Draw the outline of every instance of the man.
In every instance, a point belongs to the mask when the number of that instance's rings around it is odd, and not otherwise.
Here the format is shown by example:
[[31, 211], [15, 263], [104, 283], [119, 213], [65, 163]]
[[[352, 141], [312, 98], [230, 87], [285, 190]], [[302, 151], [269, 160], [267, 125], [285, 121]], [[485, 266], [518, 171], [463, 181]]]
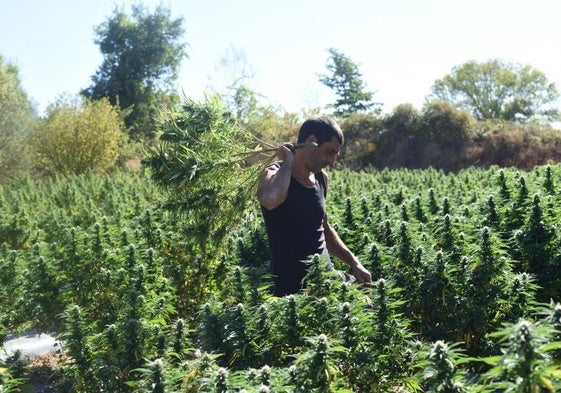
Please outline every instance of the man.
[[259, 180], [257, 196], [261, 206], [267, 231], [271, 255], [271, 271], [274, 277], [274, 295], [281, 296], [296, 293], [301, 289], [301, 283], [306, 274], [306, 264], [302, 262], [317, 253], [328, 258], [330, 253], [349, 265], [358, 282], [364, 283], [371, 282], [371, 275], [342, 241], [327, 219], [325, 198], [327, 194], [328, 176], [322, 169], [329, 165], [333, 165], [343, 143], [343, 134], [338, 124], [328, 116], [318, 116], [306, 120], [300, 128], [297, 142], [313, 145], [296, 149], [292, 143], [285, 143], [276, 150], [279, 160], [266, 168]]

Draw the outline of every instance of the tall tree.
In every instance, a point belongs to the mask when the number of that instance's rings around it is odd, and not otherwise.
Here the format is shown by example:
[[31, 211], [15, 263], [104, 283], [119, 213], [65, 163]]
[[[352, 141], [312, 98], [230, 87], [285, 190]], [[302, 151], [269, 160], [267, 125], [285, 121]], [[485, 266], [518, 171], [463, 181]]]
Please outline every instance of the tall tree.
[[0, 55], [0, 182], [4, 182], [18, 175], [23, 171], [27, 169], [27, 156], [26, 145], [23, 140], [30, 129], [36, 117], [35, 111], [27, 95], [21, 85], [17, 66], [7, 63]]
[[125, 123], [132, 137], [136, 139], [153, 136], [155, 128], [155, 118], [160, 106], [176, 102], [178, 97], [174, 90], [174, 83], [177, 79], [181, 62], [186, 55], [186, 44], [181, 41], [184, 31], [182, 18], [172, 19], [169, 9], [159, 6], [151, 14], [140, 5], [133, 5], [131, 15], [127, 15], [123, 10], [116, 7], [112, 16], [96, 28], [97, 37], [95, 43], [99, 46], [105, 60], [92, 78], [92, 85], [82, 92], [86, 97], [94, 99], [109, 98], [112, 105], [117, 105], [128, 114], [125, 119]]
[[556, 120], [560, 114], [555, 105], [559, 97], [559, 93], [555, 84], [549, 82], [544, 74], [528, 65], [504, 62], [496, 59], [480, 63], [470, 61], [453, 68], [451, 73], [440, 80], [436, 80], [428, 97], [429, 100], [438, 99], [449, 102], [458, 107], [469, 111], [477, 120], [490, 119], [496, 119], [521, 122], [534, 119], [542, 119], [548, 121]]
[[347, 117], [353, 113], [365, 112], [372, 108], [376, 108], [379, 112], [379, 103], [372, 102], [373, 93], [365, 90], [366, 86], [358, 67], [350, 58], [333, 47], [328, 50], [330, 56], [326, 67], [330, 74], [320, 75], [320, 82], [333, 90], [337, 94], [338, 98], [334, 104], [330, 105], [334, 110], [335, 115], [343, 117]]

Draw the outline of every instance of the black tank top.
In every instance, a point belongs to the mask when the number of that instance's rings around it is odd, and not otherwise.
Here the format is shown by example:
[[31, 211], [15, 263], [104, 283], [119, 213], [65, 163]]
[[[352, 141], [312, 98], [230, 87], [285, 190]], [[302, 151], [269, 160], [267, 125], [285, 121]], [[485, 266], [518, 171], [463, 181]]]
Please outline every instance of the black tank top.
[[[300, 288], [300, 284], [306, 273], [306, 265], [302, 261], [317, 253], [323, 255], [327, 254], [323, 225], [326, 209], [326, 187], [323, 172], [317, 172], [315, 176], [315, 187], [306, 187], [300, 183], [292, 176], [291, 179], [286, 200], [280, 205], [270, 211], [261, 206], [267, 231], [271, 255], [271, 270], [275, 278], [275, 294], [280, 296], [290, 293], [296, 293]], [[274, 163], [276, 166], [280, 168], [281, 163]]]

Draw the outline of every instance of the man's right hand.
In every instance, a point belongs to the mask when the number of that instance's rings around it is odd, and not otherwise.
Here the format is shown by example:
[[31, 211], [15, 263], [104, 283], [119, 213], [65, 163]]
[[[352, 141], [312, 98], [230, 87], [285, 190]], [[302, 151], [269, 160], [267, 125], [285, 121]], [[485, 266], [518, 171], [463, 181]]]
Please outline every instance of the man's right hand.
[[284, 162], [288, 160], [289, 161], [293, 160], [295, 150], [293, 146], [293, 143], [289, 142], [285, 142], [278, 148], [276, 154], [278, 159]]

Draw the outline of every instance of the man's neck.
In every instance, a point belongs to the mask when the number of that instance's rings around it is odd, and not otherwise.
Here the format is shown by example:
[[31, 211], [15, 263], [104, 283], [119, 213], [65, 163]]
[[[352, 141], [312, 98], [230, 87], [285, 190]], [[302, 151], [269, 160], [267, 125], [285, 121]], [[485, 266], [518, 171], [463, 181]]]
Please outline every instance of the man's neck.
[[315, 176], [313, 172], [300, 160], [296, 157], [295, 164], [292, 171], [292, 176], [299, 182], [305, 186], [310, 187], [315, 185]]

